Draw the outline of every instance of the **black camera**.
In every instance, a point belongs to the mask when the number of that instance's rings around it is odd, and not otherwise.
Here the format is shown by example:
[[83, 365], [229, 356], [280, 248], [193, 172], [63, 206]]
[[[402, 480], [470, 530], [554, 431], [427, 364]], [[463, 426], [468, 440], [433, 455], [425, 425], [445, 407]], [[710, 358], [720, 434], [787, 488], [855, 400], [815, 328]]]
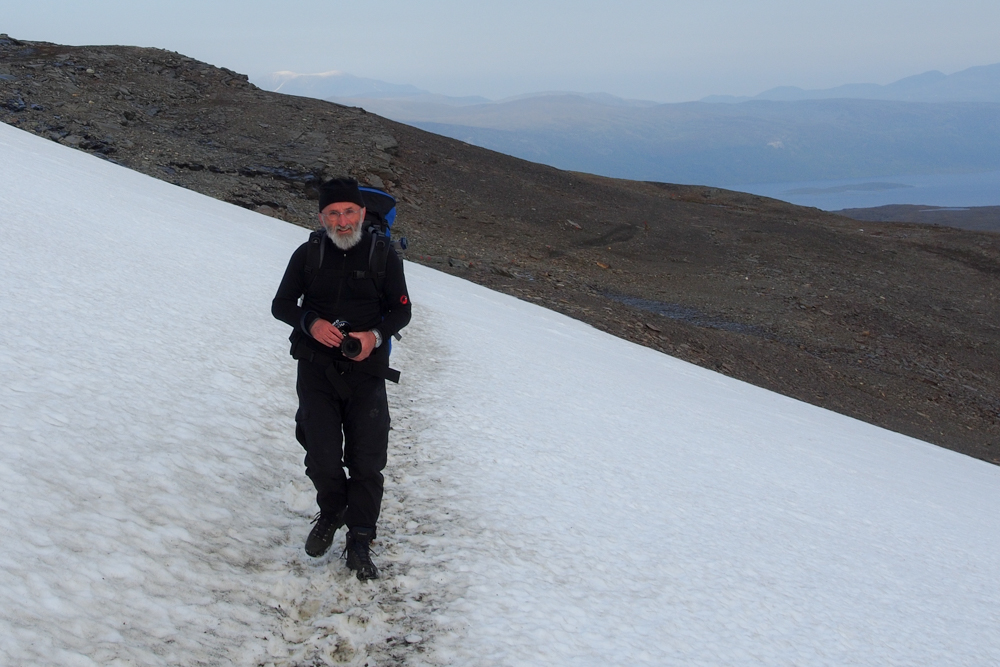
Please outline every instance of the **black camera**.
[[331, 324], [338, 329], [343, 335], [339, 348], [340, 352], [347, 358], [352, 359], [360, 355], [362, 351], [362, 344], [360, 339], [348, 336], [351, 331], [351, 326], [347, 321], [341, 320], [337, 320]]

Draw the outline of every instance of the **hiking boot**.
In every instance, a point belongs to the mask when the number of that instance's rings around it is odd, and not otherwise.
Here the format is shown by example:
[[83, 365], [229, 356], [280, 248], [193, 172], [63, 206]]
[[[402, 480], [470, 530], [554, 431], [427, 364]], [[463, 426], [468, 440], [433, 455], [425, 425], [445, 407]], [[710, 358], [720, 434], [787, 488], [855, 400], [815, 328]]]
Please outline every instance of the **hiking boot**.
[[313, 519], [314, 525], [305, 543], [305, 551], [309, 557], [320, 557], [327, 552], [332, 544], [335, 532], [344, 525], [344, 517], [345, 509], [335, 514], [319, 512]]
[[355, 528], [348, 531], [345, 551], [346, 557], [346, 564], [349, 569], [355, 571], [358, 579], [364, 581], [379, 578], [378, 570], [371, 560], [370, 551], [370, 544], [373, 538], [374, 531], [367, 529], [361, 529]]

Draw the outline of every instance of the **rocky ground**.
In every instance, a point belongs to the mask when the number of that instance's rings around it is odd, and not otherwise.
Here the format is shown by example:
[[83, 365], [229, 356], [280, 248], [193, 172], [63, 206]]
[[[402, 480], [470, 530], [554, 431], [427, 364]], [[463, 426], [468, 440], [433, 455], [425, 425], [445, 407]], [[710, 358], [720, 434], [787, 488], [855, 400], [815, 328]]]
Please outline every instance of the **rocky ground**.
[[[553, 169], [491, 152], [332, 103], [265, 92], [249, 84], [245, 76], [171, 52], [130, 47], [72, 47], [21, 41], [0, 35], [0, 121], [193, 190], [303, 226], [315, 225], [315, 187], [323, 178], [346, 173], [397, 195], [401, 205], [396, 234], [409, 237], [408, 258], [570, 315], [616, 335], [749, 382], [985, 460], [1000, 464], [1000, 234], [925, 225], [860, 221], [755, 196], [711, 188], [615, 180]], [[543, 356], [549, 341], [540, 340], [527, 354]], [[628, 386], [607, 386], [607, 392], [629, 392]]]
[[865, 221], [878, 221], [911, 222], [949, 226], [968, 230], [1000, 232], [1000, 206], [960, 207], [943, 207], [919, 205], [888, 205], [879, 207], [847, 209], [836, 212], [853, 219]]

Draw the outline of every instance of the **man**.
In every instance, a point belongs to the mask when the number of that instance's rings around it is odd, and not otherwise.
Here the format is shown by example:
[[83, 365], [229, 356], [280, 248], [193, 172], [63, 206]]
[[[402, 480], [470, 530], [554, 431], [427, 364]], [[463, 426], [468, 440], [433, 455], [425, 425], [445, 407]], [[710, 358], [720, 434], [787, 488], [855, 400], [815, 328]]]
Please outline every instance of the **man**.
[[[306, 473], [316, 487], [319, 510], [305, 546], [308, 556], [319, 557], [329, 550], [336, 530], [347, 525], [346, 562], [361, 581], [379, 577], [370, 555], [370, 543], [375, 537], [383, 489], [382, 469], [386, 466], [389, 425], [385, 380], [399, 378], [389, 367], [389, 339], [410, 321], [411, 310], [401, 261], [390, 244], [383, 244], [377, 252], [365, 221], [365, 203], [355, 179], [335, 178], [320, 186], [319, 219], [326, 234], [313, 236], [293, 253], [272, 304], [272, 316], [292, 326], [292, 356], [298, 360], [296, 437], [305, 450]], [[384, 276], [373, 270], [372, 257], [385, 252]], [[347, 346], [361, 347], [356, 357], [340, 347], [348, 337]], [[333, 323], [346, 322], [350, 332], [346, 334]]]

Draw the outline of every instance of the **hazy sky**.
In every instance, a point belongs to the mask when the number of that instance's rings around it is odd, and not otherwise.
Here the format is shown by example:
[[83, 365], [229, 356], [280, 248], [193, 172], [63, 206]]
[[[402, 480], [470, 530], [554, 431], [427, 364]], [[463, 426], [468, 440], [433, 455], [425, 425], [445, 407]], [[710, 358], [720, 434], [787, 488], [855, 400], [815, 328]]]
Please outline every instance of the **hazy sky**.
[[166, 3], [137, 0], [0, 0], [0, 30], [18, 38], [73, 44], [123, 44], [161, 47], [255, 76], [277, 70], [312, 72], [337, 70], [452, 95], [482, 95], [493, 98], [545, 90], [597, 92], [668, 102], [697, 99], [709, 94], [754, 94], [781, 84], [815, 88], [861, 82], [885, 83], [934, 68], [949, 73], [969, 67], [1000, 62], [1000, 2], [993, 0], [690, 0], [685, 3], [648, 0], [498, 0], [491, 2], [448, 0], [368, 0], [364, 1], [306, 0], [294, 3], [267, 1], [172, 0]]

